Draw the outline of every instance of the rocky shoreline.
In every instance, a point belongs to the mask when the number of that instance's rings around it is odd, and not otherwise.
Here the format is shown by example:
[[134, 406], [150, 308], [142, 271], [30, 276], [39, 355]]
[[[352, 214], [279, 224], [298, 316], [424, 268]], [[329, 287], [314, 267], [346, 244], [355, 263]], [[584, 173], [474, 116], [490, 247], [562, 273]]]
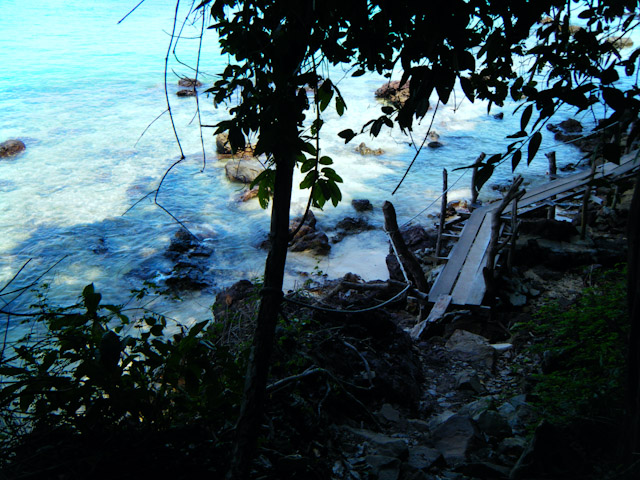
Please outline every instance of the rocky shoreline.
[[[323, 445], [321, 464], [332, 479], [455, 479], [606, 478], [590, 475], [597, 460], [589, 458], [590, 447], [583, 445], [575, 432], [547, 422], [531, 401], [531, 379], [542, 367], [542, 358], [532, 357], [527, 347], [533, 340], [513, 329], [515, 325], [527, 320], [544, 305], [554, 300], [563, 308], [573, 304], [593, 273], [626, 261], [625, 226], [632, 190], [622, 190], [614, 209], [606, 204], [613, 191], [601, 187], [589, 213], [590, 225], [587, 240], [581, 240], [573, 223], [536, 218], [524, 219], [515, 268], [502, 278], [501, 287], [495, 298], [488, 299], [491, 309], [449, 311], [425, 337], [414, 340], [408, 335], [420, 311], [418, 298], [403, 298], [376, 312], [345, 314], [318, 312], [287, 304], [287, 318], [311, 315], [313, 329], [334, 329], [338, 332], [325, 348], [308, 351], [316, 366], [330, 371], [345, 383], [359, 388], [355, 393], [359, 406], [328, 411], [317, 431], [316, 441]], [[400, 290], [392, 282], [363, 282], [357, 275], [351, 274], [310, 291], [289, 294], [303, 302], [336, 309], [364, 308], [393, 297]], [[214, 315], [220, 323], [256, 304], [255, 291], [247, 281], [219, 294]], [[403, 232], [408, 245], [422, 262], [427, 277], [433, 268], [426, 260], [435, 240], [434, 232], [418, 226]], [[580, 424], [582, 438], [597, 443], [599, 428], [585, 421]], [[310, 398], [322, 394], [323, 381], [306, 381], [304, 388]], [[564, 216], [576, 216], [578, 205], [565, 205]], [[297, 452], [301, 466], [309, 453], [300, 447]], [[277, 459], [271, 458], [271, 476]], [[393, 280], [393, 262], [388, 262]]]

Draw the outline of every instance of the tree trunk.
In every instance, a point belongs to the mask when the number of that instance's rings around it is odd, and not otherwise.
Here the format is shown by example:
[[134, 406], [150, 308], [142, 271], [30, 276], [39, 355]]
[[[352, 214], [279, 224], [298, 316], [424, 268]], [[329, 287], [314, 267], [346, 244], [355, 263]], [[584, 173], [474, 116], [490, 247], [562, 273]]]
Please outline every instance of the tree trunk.
[[256, 328], [250, 353], [242, 405], [236, 429], [236, 436], [231, 465], [227, 478], [234, 480], [243, 480], [248, 478], [252, 461], [254, 457], [263, 416], [270, 359], [272, 351], [276, 326], [282, 298], [282, 289], [289, 236], [289, 213], [291, 198], [293, 172], [295, 160], [291, 157], [279, 159], [276, 163], [276, 172], [271, 219], [271, 228], [270, 235], [271, 245], [265, 266], [264, 287], [261, 293], [261, 299]]
[[636, 181], [633, 197], [628, 219], [628, 304], [630, 319], [629, 354], [629, 380], [628, 395], [631, 418], [631, 430], [630, 446], [633, 453], [640, 451], [640, 280], [640, 175]]

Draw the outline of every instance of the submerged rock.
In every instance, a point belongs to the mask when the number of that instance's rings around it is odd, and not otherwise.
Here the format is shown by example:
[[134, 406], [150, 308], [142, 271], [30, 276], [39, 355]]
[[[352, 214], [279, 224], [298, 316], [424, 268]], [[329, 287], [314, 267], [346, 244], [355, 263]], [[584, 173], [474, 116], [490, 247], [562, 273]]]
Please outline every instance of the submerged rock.
[[178, 82], [178, 85], [184, 87], [198, 87], [202, 86], [202, 84], [199, 80], [185, 77], [186, 78], [180, 78]]
[[0, 158], [10, 157], [18, 154], [25, 150], [26, 148], [25, 144], [20, 140], [14, 139], [10, 139], [0, 144]]
[[195, 90], [191, 89], [183, 89], [177, 91], [176, 94], [179, 97], [195, 97], [197, 94]]
[[226, 176], [230, 181], [248, 184], [252, 182], [264, 171], [264, 167], [260, 161], [254, 158], [242, 158], [240, 159], [231, 159], [225, 166]]
[[[295, 219], [290, 222], [289, 229], [290, 235], [296, 232], [290, 243], [290, 250], [294, 252], [299, 252], [308, 251], [314, 254], [321, 255], [325, 255], [329, 253], [331, 247], [327, 235], [323, 232], [316, 229], [316, 219], [312, 211], [309, 211], [304, 222], [300, 227], [301, 217]], [[263, 248], [268, 247], [270, 241], [266, 240], [262, 245]]]
[[173, 262], [171, 272], [165, 279], [165, 284], [172, 289], [180, 291], [189, 291], [200, 290], [213, 285], [206, 273], [206, 269], [205, 259], [213, 254], [213, 250], [205, 245], [200, 241], [184, 229], [179, 229], [174, 235], [164, 255]]
[[382, 155], [385, 153], [382, 149], [378, 148], [379, 149], [372, 149], [367, 146], [363, 141], [355, 150], [358, 153], [364, 156], [373, 155], [377, 156]]
[[345, 236], [352, 235], [375, 229], [373, 225], [369, 224], [368, 221], [363, 218], [346, 217], [337, 223], [336, 226], [337, 233], [332, 238], [333, 243], [339, 243]]
[[351, 203], [356, 212], [362, 212], [369, 211], [373, 210], [373, 207], [371, 203], [368, 199], [353, 199]]

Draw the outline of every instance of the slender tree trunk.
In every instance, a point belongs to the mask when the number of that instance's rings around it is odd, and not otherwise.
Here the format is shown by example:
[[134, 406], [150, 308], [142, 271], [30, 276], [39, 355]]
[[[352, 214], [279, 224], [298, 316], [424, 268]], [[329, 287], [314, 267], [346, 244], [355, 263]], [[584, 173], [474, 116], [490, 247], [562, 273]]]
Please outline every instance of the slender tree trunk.
[[263, 416], [270, 359], [272, 351], [276, 326], [282, 298], [282, 289], [289, 236], [289, 213], [291, 198], [293, 171], [295, 162], [292, 157], [279, 159], [276, 163], [276, 172], [271, 219], [271, 228], [270, 235], [271, 245], [265, 267], [264, 284], [254, 337], [251, 349], [240, 416], [236, 428], [236, 437], [231, 466], [226, 478], [234, 480], [243, 480], [248, 478], [252, 461], [254, 457]]
[[640, 452], [640, 280], [640, 175], [636, 181], [628, 222], [628, 304], [630, 319], [629, 356], [629, 379], [628, 394], [631, 417], [631, 425], [632, 429], [630, 442], [631, 452]]

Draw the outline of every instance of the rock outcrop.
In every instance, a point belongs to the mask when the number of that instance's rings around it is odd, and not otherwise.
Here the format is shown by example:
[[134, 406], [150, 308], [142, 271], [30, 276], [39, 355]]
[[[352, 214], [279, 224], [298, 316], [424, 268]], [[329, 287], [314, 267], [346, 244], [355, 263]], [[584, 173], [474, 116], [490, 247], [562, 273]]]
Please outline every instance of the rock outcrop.
[[9, 157], [17, 155], [26, 149], [25, 143], [20, 140], [15, 139], [11, 139], [4, 142], [0, 143], [0, 158]]

